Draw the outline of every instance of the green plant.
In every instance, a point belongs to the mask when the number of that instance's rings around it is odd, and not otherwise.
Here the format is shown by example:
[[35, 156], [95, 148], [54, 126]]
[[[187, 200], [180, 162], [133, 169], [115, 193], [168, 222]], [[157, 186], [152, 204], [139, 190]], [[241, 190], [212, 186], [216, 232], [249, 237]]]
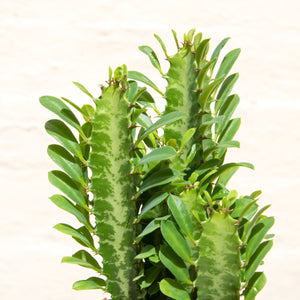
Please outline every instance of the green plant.
[[[63, 257], [63, 262], [74, 263], [94, 270], [101, 275], [74, 283], [73, 288], [78, 289], [100, 288], [111, 293], [113, 299], [239, 299], [241, 295], [247, 300], [253, 299], [266, 283], [265, 275], [257, 269], [272, 246], [272, 235], [267, 233], [274, 223], [274, 217], [266, 217], [263, 213], [269, 206], [258, 209], [257, 201], [261, 191], [256, 191], [248, 196], [238, 196], [238, 192], [228, 190], [225, 186], [240, 166], [254, 169], [250, 163], [227, 163], [224, 158], [229, 147], [239, 147], [239, 142], [233, 140], [240, 125], [240, 118], [231, 118], [239, 102], [239, 96], [230, 93], [238, 77], [237, 73], [229, 75], [231, 68], [239, 55], [240, 49], [231, 50], [219, 64], [217, 72], [214, 72], [221, 51], [229, 39], [222, 40], [208, 60], [209, 39], [202, 39], [202, 34], [191, 30], [184, 36], [184, 41], [181, 47], [173, 30], [178, 53], [169, 56], [160, 37], [156, 36], [170, 65], [168, 72], [164, 73], [155, 52], [149, 46], [141, 46], [140, 50], [147, 54], [152, 64], [167, 81], [166, 91], [162, 92], [149, 78], [137, 71], [128, 71], [125, 65], [109, 71], [108, 86], [102, 88], [102, 95], [95, 99], [80, 83], [74, 83], [94, 101], [95, 107], [86, 104], [81, 108], [66, 98], [60, 99], [48, 96], [40, 97], [40, 103], [64, 120], [51, 120], [46, 123], [46, 130], [62, 145], [49, 145], [48, 154], [63, 171], [53, 171], [49, 173], [49, 181], [66, 195], [55, 195], [50, 198], [56, 205], [74, 215], [83, 226], [77, 229], [65, 224], [59, 224], [54, 227], [70, 236], [104, 260], [101, 264], [87, 251], [81, 249], [71, 257]], [[138, 86], [137, 81], [147, 84], [166, 100], [165, 110], [161, 114], [157, 109], [154, 99], [145, 87]], [[82, 115], [84, 122], [82, 126], [66, 102]], [[148, 112], [155, 113], [158, 119], [154, 124]], [[78, 141], [66, 123], [79, 135]], [[99, 246], [95, 246], [95, 237], [99, 239]]]

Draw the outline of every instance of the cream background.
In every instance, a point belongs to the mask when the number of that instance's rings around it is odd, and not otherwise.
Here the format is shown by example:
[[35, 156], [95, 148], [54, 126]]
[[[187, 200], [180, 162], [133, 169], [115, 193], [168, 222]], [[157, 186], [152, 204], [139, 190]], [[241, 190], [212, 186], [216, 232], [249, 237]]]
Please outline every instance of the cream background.
[[91, 271], [72, 265], [59, 263], [62, 257], [73, 254], [78, 248], [71, 238], [53, 230], [52, 226], [59, 222], [76, 224], [72, 217], [55, 207], [47, 198], [57, 191], [47, 182], [47, 172], [55, 167], [46, 155], [47, 144], [55, 142], [44, 132], [43, 123], [54, 115], [40, 106], [37, 99], [42, 95], [65, 96], [80, 104], [89, 102], [89, 98], [77, 90], [72, 81], [83, 83], [95, 96], [99, 94], [98, 84], [106, 81], [109, 64], [114, 68], [125, 62], [130, 69], [141, 70], [162, 86], [163, 81], [144, 55], [137, 50], [138, 45], [147, 44], [155, 49], [159, 57], [164, 57], [152, 33], [158, 33], [166, 43], [171, 54], [175, 49], [170, 29], [175, 29], [180, 36], [193, 27], [211, 39], [211, 49], [225, 36], [232, 37], [223, 53], [235, 47], [242, 47], [242, 52], [234, 70], [240, 72], [240, 78], [234, 90], [241, 96], [241, 103], [235, 115], [242, 117], [242, 125], [236, 139], [241, 142], [241, 149], [230, 151], [230, 161], [248, 161], [254, 163], [256, 170], [241, 169], [230, 185], [244, 195], [256, 189], [264, 190], [260, 205], [273, 204], [267, 214], [276, 216], [276, 224], [272, 230], [276, 234], [275, 245], [267, 257], [264, 269], [268, 279], [267, 285], [256, 299], [296, 299], [298, 293], [300, 256], [299, 225], [299, 185], [300, 165], [298, 156], [300, 143], [299, 122], [300, 117], [299, 86], [300, 43], [299, 36], [299, 1], [287, 0], [241, 1], [234, 0], [194, 1], [92, 0], [81, 1], [77, 0], [0, 0], [0, 178], [1, 190], [0, 239], [0, 300], [28, 299], [35, 300], [102, 299], [98, 291], [76, 292], [71, 289], [72, 282], [94, 275]]

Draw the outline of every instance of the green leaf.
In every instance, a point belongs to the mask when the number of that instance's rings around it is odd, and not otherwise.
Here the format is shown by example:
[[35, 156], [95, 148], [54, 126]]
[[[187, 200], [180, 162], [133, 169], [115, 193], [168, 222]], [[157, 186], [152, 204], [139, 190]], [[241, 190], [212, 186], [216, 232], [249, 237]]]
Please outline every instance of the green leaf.
[[65, 124], [65, 123], [59, 120], [54, 119], [46, 122], [45, 126], [46, 132], [52, 136], [68, 150], [73, 154], [78, 157], [83, 161], [85, 162], [85, 161], [82, 155], [80, 146], [78, 142], [71, 131]]
[[75, 290], [83, 290], [100, 289], [105, 290], [105, 286], [106, 284], [105, 280], [102, 279], [97, 277], [91, 277], [85, 280], [81, 280], [74, 283], [72, 288]]
[[223, 83], [217, 95], [217, 100], [215, 103], [215, 112], [218, 112], [221, 107], [223, 104], [223, 103], [227, 98], [232, 90], [234, 85], [239, 77], [239, 75], [238, 73], [234, 73], [226, 78]]
[[176, 111], [167, 114], [163, 116], [157, 121], [154, 124], [147, 128], [145, 132], [139, 137], [139, 141], [140, 141], [145, 138], [148, 134], [159, 128], [163, 126], [174, 122], [181, 119], [185, 116], [185, 113], [184, 113], [180, 111]]
[[151, 47], [147, 46], [139, 46], [139, 50], [148, 56], [153, 66], [157, 69], [158, 69], [161, 74], [164, 75], [161, 68], [159, 61], [155, 53]]
[[42, 105], [54, 113], [77, 130], [78, 130], [78, 132], [82, 134], [82, 130], [81, 129], [80, 124], [76, 117], [67, 105], [63, 104], [65, 103], [59, 99], [55, 97], [49, 96], [41, 96], [39, 100]]
[[161, 224], [161, 231], [164, 238], [172, 249], [174, 250], [174, 252], [184, 260], [192, 264], [194, 264], [194, 263], [191, 258], [191, 253], [188, 245], [186, 241], [182, 235], [180, 234], [175, 225], [172, 221], [168, 220], [166, 221], [162, 221]]
[[147, 258], [156, 254], [156, 251], [154, 246], [152, 245], [146, 245], [138, 255], [136, 255], [135, 259], [143, 259]]
[[209, 43], [210, 39], [204, 39], [199, 45], [196, 50], [195, 57], [196, 62], [198, 67], [199, 70], [204, 59], [209, 47]]
[[224, 116], [224, 122], [217, 124], [215, 130], [217, 135], [221, 132], [226, 125], [230, 119], [235, 110], [238, 105], [240, 100], [238, 95], [232, 95], [228, 97], [222, 106], [219, 112], [219, 116]]
[[180, 197], [171, 194], [169, 197], [167, 202], [170, 209], [174, 218], [175, 218], [176, 222], [183, 233], [187, 236], [193, 241], [193, 229], [191, 220], [188, 212], [184, 203], [181, 199]]
[[247, 227], [243, 234], [242, 240], [245, 244], [247, 242], [253, 228], [259, 220], [260, 217], [266, 209], [267, 209], [272, 205], [267, 205], [263, 207], [256, 213], [256, 214], [253, 218], [250, 223]]
[[180, 152], [184, 147], [190, 140], [193, 136], [196, 130], [196, 128], [191, 128], [187, 130], [183, 136], [182, 141], [181, 139]]
[[195, 28], [194, 28], [190, 30], [189, 31], [185, 36], [187, 38], [183, 40], [188, 43], [192, 43], [193, 37], [195, 33]]
[[172, 299], [181, 300], [190, 300], [190, 299], [189, 295], [179, 283], [174, 280], [170, 278], [165, 278], [159, 283], [161, 292], [165, 295], [172, 298]]
[[231, 51], [224, 57], [224, 58], [215, 77], [217, 79], [222, 77], [226, 77], [230, 71], [233, 65], [237, 59], [241, 51], [241, 49], [235, 49]]
[[202, 90], [204, 82], [205, 82], [205, 78], [207, 78], [207, 73], [208, 71], [216, 61], [217, 60], [212, 60], [214, 61], [211, 61], [205, 64], [203, 68], [202, 67], [197, 77], [198, 85], [198, 89], [201, 90]]
[[243, 197], [236, 200], [231, 208], [233, 210], [231, 213], [231, 217], [232, 217], [239, 220], [239, 222], [241, 222], [243, 218], [247, 220], [250, 220], [255, 214], [257, 210], [258, 206], [255, 201], [258, 201], [248, 196]]
[[90, 97], [90, 98], [94, 100], [95, 99], [85, 87], [81, 84], [77, 82], [73, 82], [74, 86], [75, 85], [82, 91]]
[[83, 115], [84, 115], [84, 113], [80, 107], [70, 100], [64, 97], [61, 97], [61, 99], [69, 104], [73, 107], [79, 112]]
[[146, 270], [145, 273], [144, 277], [142, 277], [142, 279], [139, 283], [141, 289], [144, 289], [150, 286], [154, 281], [157, 277], [161, 271], [161, 267], [159, 266], [153, 266]]
[[198, 100], [200, 105], [202, 109], [202, 111], [205, 111], [207, 103], [210, 97], [215, 90], [216, 89], [217, 89], [221, 82], [222, 82], [223, 78], [220, 78], [215, 80], [211, 83], [204, 89], [202, 93], [200, 93], [199, 98]]
[[225, 187], [234, 174], [236, 173], [239, 168], [238, 166], [236, 167], [234, 167], [230, 168], [224, 172], [220, 175], [217, 181], [217, 184], [223, 185]]
[[152, 96], [149, 92], [145, 90], [139, 97], [136, 101], [138, 103], [144, 106], [148, 106], [153, 107], [154, 110], [155, 108], [155, 102]]
[[142, 158], [137, 165], [139, 165], [155, 161], [160, 161], [169, 159], [177, 155], [177, 153], [174, 149], [173, 147], [172, 147], [167, 146], [156, 149], [155, 149]]
[[260, 244], [260, 245], [253, 255], [251, 257], [248, 264], [246, 265], [245, 278], [247, 283], [251, 278], [257, 269], [258, 267], [262, 262], [265, 256], [269, 251], [271, 248], [273, 244], [273, 242], [272, 240], [268, 240]]
[[64, 210], [70, 213], [76, 217], [80, 222], [86, 226], [89, 231], [93, 232], [94, 230], [89, 221], [83, 213], [71, 202], [68, 199], [61, 195], [55, 194], [49, 198], [55, 205]]
[[71, 226], [67, 224], [60, 223], [56, 225], [55, 224], [54, 228], [59, 231], [66, 234], [71, 236], [82, 245], [91, 249], [96, 252], [97, 251], [93, 244], [94, 243], [91, 243], [90, 239], [85, 236], [85, 235], [81, 233], [79, 229], [76, 229]]
[[181, 173], [174, 169], [166, 168], [168, 169], [163, 169], [156, 172], [152, 174], [148, 177], [145, 180], [142, 184], [140, 188], [139, 193], [142, 193], [154, 187], [162, 185], [169, 183], [173, 181], [179, 176], [181, 175]]
[[166, 57], [167, 59], [168, 57], [168, 56], [167, 52], [166, 47], [161, 38], [156, 34], [154, 34], [155, 37], [161, 46]]
[[66, 150], [61, 146], [53, 144], [48, 146], [47, 152], [51, 159], [59, 166], [74, 180], [75, 180], [80, 183], [85, 187], [87, 187], [83, 174], [81, 167], [78, 164], [72, 155]]
[[[130, 103], [133, 104], [136, 102], [141, 103], [141, 101], [137, 99], [141, 99], [141, 97], [146, 91], [146, 87], [142, 87], [144, 88], [139, 88], [138, 91], [135, 96]], [[149, 103], [146, 103], [146, 105], [149, 105]], [[143, 99], [145, 98], [144, 96]]]
[[[211, 61], [215, 60], [213, 59], [218, 59], [220, 53], [223, 48], [226, 44], [227, 42], [230, 38], [228, 37], [224, 39], [217, 45], [217, 46], [213, 52], [213, 53], [211, 57]], [[212, 73], [216, 63], [216, 61], [215, 61], [211, 70], [211, 74]]]
[[245, 290], [245, 300], [254, 300], [257, 294], [262, 290], [265, 285], [267, 281], [266, 277], [263, 272], [256, 272], [251, 278]]
[[149, 199], [143, 206], [141, 211], [138, 217], [138, 222], [142, 217], [142, 216], [148, 212], [150, 210], [161, 203], [162, 202], [168, 197], [168, 193], [162, 193], [164, 194], [159, 194], [157, 197], [157, 194], [156, 194]]
[[193, 45], [194, 43], [194, 49], [197, 49], [199, 46], [202, 39], [202, 33], [200, 32], [195, 35]]
[[212, 147], [205, 150], [203, 154], [203, 160], [206, 161], [209, 155], [215, 151], [221, 148], [226, 148], [224, 149], [231, 148], [238, 148], [240, 147], [240, 143], [237, 141], [227, 141], [229, 142], [224, 142]]
[[184, 262], [169, 246], [165, 245], [161, 245], [160, 251], [159, 253], [159, 257], [164, 266], [173, 274], [178, 281], [184, 282], [189, 284], [193, 284], [192, 283], [190, 279], [188, 270]]
[[267, 217], [262, 219], [258, 222], [256, 224], [253, 228], [247, 242], [246, 253], [246, 261], [249, 261], [250, 258], [259, 246], [261, 242], [264, 238], [266, 234], [273, 225], [274, 223], [274, 217]]
[[95, 111], [94, 107], [88, 104], [86, 104], [82, 106], [82, 108], [83, 116], [86, 122], [90, 122], [94, 117], [95, 113]]
[[159, 94], [164, 95], [162, 91], [160, 91], [158, 87], [147, 77], [141, 73], [137, 71], [128, 71], [128, 78], [139, 81], [143, 83], [144, 83], [152, 88], [159, 93]]
[[129, 83], [129, 88], [126, 92], [127, 99], [129, 103], [132, 103], [133, 99], [134, 99], [136, 94], [137, 94], [138, 89], [138, 85], [136, 81], [131, 81], [127, 82]]
[[227, 125], [221, 133], [218, 139], [218, 143], [225, 142], [232, 140], [238, 130], [240, 126], [241, 122], [240, 118], [237, 118], [230, 120]]
[[151, 221], [137, 237], [136, 240], [136, 241], [138, 244], [140, 240], [145, 236], [149, 234], [154, 231], [160, 227], [160, 221], [156, 219], [155, 219]]
[[176, 31], [172, 29], [172, 33], [176, 44], [178, 51], [180, 48], [180, 46], [178, 40]]
[[103, 272], [102, 271], [102, 269], [94, 257], [86, 251], [85, 250], [81, 250], [72, 255], [72, 257], [63, 257], [62, 262], [62, 263], [66, 263], [75, 264], [79, 265], [83, 267], [92, 269], [99, 273]]
[[143, 113], [137, 118], [137, 123], [142, 126], [146, 128], [151, 127], [149, 126], [153, 125], [152, 121], [151, 121], [150, 117]]
[[244, 162], [239, 162], [241, 163], [231, 163], [225, 164], [220, 167], [219, 168], [216, 172], [209, 177], [208, 178], [205, 182], [205, 183], [209, 182], [213, 182], [213, 180], [214, 180], [225, 172], [226, 172], [231, 169], [238, 167], [246, 167], [252, 169], [254, 169], [254, 167], [252, 164]]
[[82, 207], [89, 211], [91, 211], [90, 210], [82, 193], [82, 192], [76, 183], [67, 175], [63, 172], [55, 170], [48, 173], [48, 178], [51, 184], [58, 188], [60, 190], [72, 200], [77, 204]]

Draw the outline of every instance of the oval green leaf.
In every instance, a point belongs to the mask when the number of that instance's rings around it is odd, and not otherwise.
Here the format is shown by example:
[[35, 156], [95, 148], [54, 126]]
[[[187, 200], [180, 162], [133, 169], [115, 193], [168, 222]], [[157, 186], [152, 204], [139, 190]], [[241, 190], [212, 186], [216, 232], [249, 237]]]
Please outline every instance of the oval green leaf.
[[77, 82], [73, 82], [74, 86], [75, 85], [82, 91], [87, 95], [94, 100], [95, 99], [87, 89], [81, 84]]
[[145, 180], [142, 184], [140, 188], [139, 193], [142, 193], [154, 187], [162, 185], [169, 183], [173, 181], [179, 176], [182, 174], [175, 169], [171, 169], [167, 168], [168, 169], [163, 169], [156, 172], [152, 174], [148, 177]]
[[254, 300], [257, 294], [262, 290], [265, 285], [267, 281], [266, 277], [263, 272], [256, 272], [252, 277], [249, 282], [245, 290], [245, 300]]
[[193, 241], [193, 229], [191, 220], [188, 212], [184, 203], [180, 197], [171, 194], [169, 197], [167, 202], [172, 214], [176, 221], [181, 231]]
[[149, 134], [155, 130], [163, 126], [174, 122], [181, 119], [185, 116], [185, 113], [184, 113], [180, 111], [176, 111], [167, 114], [163, 116], [156, 122], [149, 127], [147, 129], [139, 138], [139, 142], [140, 141], [146, 137]]
[[264, 238], [269, 229], [273, 226], [274, 222], [274, 217], [267, 217], [262, 219], [258, 222], [256, 224], [253, 228], [249, 237], [248, 240], [246, 248], [246, 261], [249, 261], [250, 258], [259, 246], [261, 242]]
[[158, 196], [157, 195], [157, 194], [152, 197], [144, 204], [140, 213], [138, 217], [138, 220], [140, 220], [144, 214], [145, 214], [150, 210], [158, 205], [162, 202], [168, 197], [168, 193], [164, 193]]
[[197, 128], [191, 128], [187, 130], [184, 134], [182, 138], [181, 144], [180, 146], [180, 150], [182, 150], [187, 143], [188, 143], [195, 133], [196, 129]]
[[70, 257], [63, 257], [62, 262], [62, 263], [66, 263], [75, 264], [79, 265], [83, 267], [92, 269], [99, 273], [103, 272], [102, 271], [102, 269], [99, 264], [93, 256], [86, 251], [84, 250], [80, 250], [74, 254]]
[[159, 283], [160, 289], [163, 294], [176, 300], [190, 300], [190, 299], [189, 295], [179, 283], [174, 280], [170, 278], [165, 278]]
[[251, 257], [248, 264], [246, 266], [245, 277], [246, 281], [249, 281], [257, 269], [260, 264], [262, 263], [265, 256], [269, 251], [271, 248], [273, 244], [273, 242], [272, 240], [268, 240], [260, 244], [260, 245], [256, 251]]
[[85, 161], [82, 155], [80, 145], [79, 145], [77, 140], [70, 129], [65, 125], [65, 123], [59, 120], [54, 119], [46, 122], [45, 127], [47, 133], [54, 137], [54, 138], [68, 150], [73, 154], [78, 157], [83, 161], [85, 162]]
[[43, 96], [39, 98], [40, 102], [43, 106], [51, 111], [61, 118], [63, 120], [69, 124], [74, 128], [82, 135], [83, 135], [82, 128], [81, 130], [80, 124], [76, 117], [70, 109], [64, 102], [59, 99], [55, 97], [49, 96]]
[[51, 184], [58, 188], [60, 190], [72, 200], [77, 204], [82, 207], [89, 211], [90, 210], [82, 193], [82, 192], [79, 187], [68, 175], [63, 172], [55, 170], [48, 173], [48, 178]]
[[128, 71], [128, 78], [139, 81], [143, 83], [144, 83], [152, 88], [159, 93], [159, 94], [164, 95], [162, 91], [160, 91], [158, 87], [147, 77], [141, 73], [137, 71]]
[[188, 270], [184, 262], [170, 247], [166, 245], [162, 245], [160, 249], [159, 256], [160, 259], [164, 266], [174, 275], [177, 280], [185, 283], [192, 284], [191, 280], [190, 279]]
[[[211, 61], [215, 59], [218, 59], [220, 53], [223, 48], [226, 44], [227, 42], [230, 38], [228, 37], [224, 39], [217, 45], [217, 46], [213, 52], [211, 57]], [[215, 61], [211, 70], [211, 74], [212, 73], [216, 63], [216, 61]]]
[[86, 226], [87, 229], [91, 232], [95, 231], [94, 230], [87, 217], [71, 202], [68, 199], [61, 195], [55, 194], [49, 198], [55, 205], [64, 210], [70, 213], [76, 217], [82, 224]]
[[232, 90], [234, 85], [239, 77], [239, 75], [238, 73], [234, 73], [226, 78], [223, 83], [221, 87], [218, 92], [217, 96], [217, 100], [215, 103], [215, 112], [218, 112], [222, 106], [224, 102], [227, 98]]
[[102, 279], [97, 277], [91, 277], [85, 280], [81, 280], [74, 283], [72, 287], [75, 290], [83, 290], [100, 289], [105, 290], [106, 283], [105, 280]]
[[163, 75], [159, 61], [156, 54], [155, 53], [151, 47], [147, 46], [139, 46], [138, 49], [149, 57], [150, 61], [155, 68], [159, 70], [159, 72]]
[[94, 246], [88, 238], [77, 229], [76, 229], [71, 226], [67, 224], [60, 223], [56, 225], [53, 228], [63, 233], [71, 236], [77, 240], [80, 244], [86, 247], [88, 247], [95, 251], [97, 251], [96, 250]]
[[139, 165], [155, 161], [160, 161], [169, 159], [177, 155], [177, 153], [174, 149], [173, 147], [166, 146], [156, 149], [155, 149], [149, 153], [140, 160], [138, 164]]
[[75, 180], [80, 183], [84, 186], [87, 187], [86, 183], [85, 182], [82, 170], [72, 155], [66, 150], [61, 146], [53, 144], [48, 146], [47, 152], [50, 158], [60, 167], [74, 180]]
[[172, 249], [173, 249], [176, 254], [184, 260], [192, 264], [194, 264], [194, 263], [191, 258], [191, 253], [188, 245], [186, 241], [179, 231], [177, 229], [175, 225], [172, 221], [168, 220], [161, 222], [161, 231], [164, 238]]
[[242, 50], [238, 48], [231, 51], [225, 56], [223, 60], [215, 77], [217, 79], [222, 77], [226, 77], [230, 71], [233, 65], [237, 59], [241, 51]]

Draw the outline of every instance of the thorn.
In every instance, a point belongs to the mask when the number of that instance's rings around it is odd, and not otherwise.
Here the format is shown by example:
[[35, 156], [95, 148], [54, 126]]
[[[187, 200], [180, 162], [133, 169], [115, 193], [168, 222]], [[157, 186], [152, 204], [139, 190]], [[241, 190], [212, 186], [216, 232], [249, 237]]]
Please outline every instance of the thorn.
[[141, 127], [136, 124], [130, 124], [128, 127], [128, 129], [132, 130], [133, 129], [137, 127]]
[[122, 88], [124, 87], [120, 88], [120, 89], [122, 92], [126, 92], [130, 87], [128, 87]]

